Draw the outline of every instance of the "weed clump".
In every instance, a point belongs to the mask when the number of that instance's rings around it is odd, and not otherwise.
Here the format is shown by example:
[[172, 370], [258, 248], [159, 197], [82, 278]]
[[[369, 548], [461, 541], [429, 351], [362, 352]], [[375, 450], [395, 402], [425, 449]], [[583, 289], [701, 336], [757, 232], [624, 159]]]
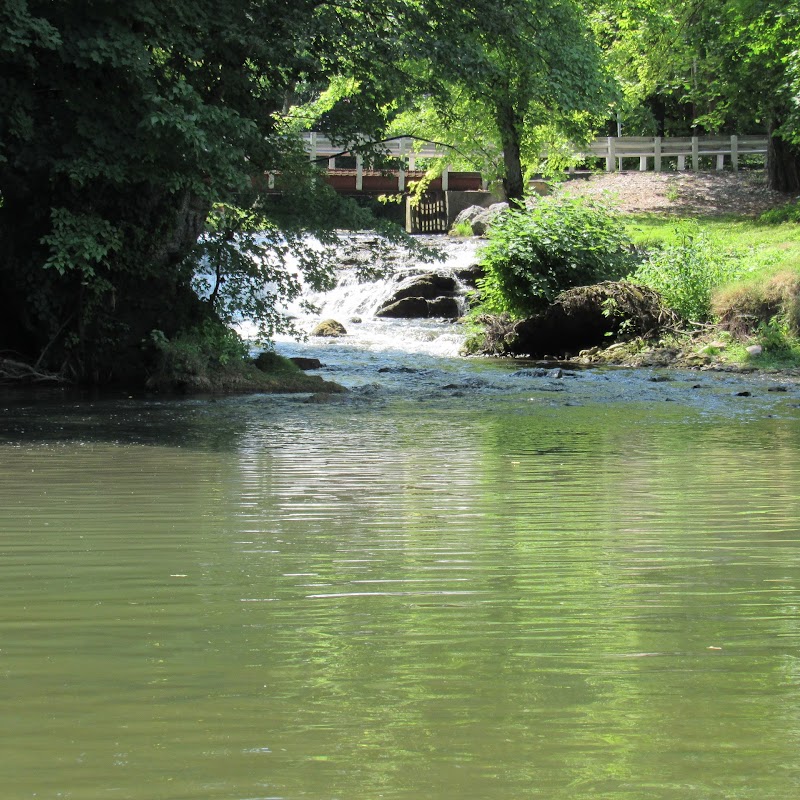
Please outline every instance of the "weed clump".
[[713, 317], [712, 294], [716, 288], [737, 278], [742, 272], [741, 260], [734, 255], [724, 252], [708, 233], [702, 229], [696, 220], [686, 220], [678, 224], [676, 231], [678, 235], [676, 242], [655, 248], [633, 274], [631, 279], [658, 291], [668, 306], [685, 320], [703, 322]]

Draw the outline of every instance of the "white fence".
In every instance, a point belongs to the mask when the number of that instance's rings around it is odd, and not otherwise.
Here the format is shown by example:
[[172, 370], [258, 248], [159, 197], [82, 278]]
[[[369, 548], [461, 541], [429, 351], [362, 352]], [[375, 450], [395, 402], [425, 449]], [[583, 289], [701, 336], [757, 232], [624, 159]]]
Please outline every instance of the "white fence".
[[[710, 158], [716, 170], [724, 170], [727, 162], [733, 170], [738, 170], [741, 157], [757, 156], [766, 160], [769, 139], [765, 136], [734, 136], [659, 137], [608, 137], [595, 139], [589, 146], [577, 154], [584, 159], [597, 158], [605, 161], [606, 171], [624, 170], [625, 160], [638, 159], [640, 171], [660, 171], [672, 165], [679, 171], [687, 170], [687, 160], [694, 171], [700, 171], [703, 158]], [[415, 170], [417, 158], [444, 157], [448, 149], [431, 143], [421, 143], [415, 139], [403, 137], [381, 143], [381, 149], [387, 157], [398, 160], [400, 191], [404, 188], [405, 172]], [[303, 134], [305, 146], [312, 160], [328, 158], [328, 169], [336, 170], [336, 157], [348, 153], [345, 147], [334, 145], [324, 136], [315, 132]], [[364, 167], [362, 155], [355, 154], [357, 175], [362, 175]], [[447, 169], [443, 178], [446, 182]]]
[[673, 160], [678, 171], [686, 171], [687, 159], [691, 161], [691, 168], [695, 171], [701, 170], [701, 158], [710, 157], [717, 170], [724, 170], [726, 158], [733, 170], [738, 170], [741, 157], [758, 156], [766, 160], [769, 139], [765, 136], [732, 136], [727, 137], [708, 136], [682, 137], [611, 137], [595, 139], [582, 154], [587, 157], [595, 157], [605, 160], [606, 171], [623, 170], [623, 159], [639, 159], [639, 171], [646, 171], [650, 168], [661, 172], [667, 160]]

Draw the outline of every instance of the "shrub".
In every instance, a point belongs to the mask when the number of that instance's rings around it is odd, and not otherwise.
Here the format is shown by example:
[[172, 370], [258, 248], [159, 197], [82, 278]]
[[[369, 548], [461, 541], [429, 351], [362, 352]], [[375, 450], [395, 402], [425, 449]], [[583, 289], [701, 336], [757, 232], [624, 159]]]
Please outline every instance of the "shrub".
[[149, 344], [154, 346], [159, 355], [156, 373], [162, 378], [167, 375], [171, 380], [182, 381], [191, 381], [197, 378], [204, 379], [216, 370], [242, 362], [248, 356], [248, 348], [236, 332], [219, 321], [209, 318], [197, 327], [182, 333], [170, 340], [160, 331], [151, 331]]
[[618, 216], [605, 206], [585, 199], [566, 196], [540, 199], [532, 209], [521, 211], [508, 211], [497, 217], [488, 233], [488, 245], [481, 251], [480, 262], [486, 277], [478, 282], [484, 311], [495, 314], [508, 313], [515, 317], [531, 316], [539, 311], [564, 289], [622, 277], [632, 266], [632, 250], [629, 239]]
[[645, 262], [640, 265], [632, 276], [632, 280], [650, 287], [660, 293], [669, 307], [686, 320], [700, 321], [708, 319], [712, 314], [711, 300], [712, 290], [736, 278], [742, 271], [741, 261], [737, 256], [726, 253], [695, 220], [686, 220], [678, 224], [676, 231], [678, 235], [678, 243], [663, 245], [652, 251]]

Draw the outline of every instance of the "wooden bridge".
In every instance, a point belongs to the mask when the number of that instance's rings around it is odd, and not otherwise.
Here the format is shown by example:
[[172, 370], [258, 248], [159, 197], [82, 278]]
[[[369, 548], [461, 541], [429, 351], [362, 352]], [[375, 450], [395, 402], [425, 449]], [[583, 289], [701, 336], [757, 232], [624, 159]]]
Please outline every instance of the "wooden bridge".
[[[766, 136], [692, 137], [599, 137], [581, 150], [576, 149], [576, 158], [590, 168], [603, 167], [609, 172], [635, 169], [641, 171], [686, 170], [688, 165], [693, 171], [739, 169], [743, 162], [766, 164], [768, 141]], [[338, 193], [358, 196], [407, 195], [410, 182], [425, 177], [425, 170], [419, 168], [426, 159], [447, 158], [448, 148], [408, 137], [400, 137], [378, 143], [380, 155], [368, 160], [357, 149], [369, 141], [353, 143], [352, 150], [333, 144], [320, 133], [304, 133], [304, 143], [310, 159], [326, 165], [325, 179]], [[472, 204], [487, 205], [498, 198], [488, 191], [487, 182], [480, 173], [455, 171], [447, 164], [440, 176], [431, 182], [417, 204], [390, 204], [381, 212], [406, 225], [408, 232], [443, 232], [448, 230], [456, 215], [464, 208]]]
[[[768, 140], [766, 136], [732, 136], [656, 137], [606, 137], [594, 139], [586, 148], [576, 150], [576, 155], [591, 167], [600, 162], [608, 172], [629, 170], [633, 166], [640, 171], [672, 169], [685, 172], [688, 164], [693, 171], [704, 169], [723, 170], [727, 168], [738, 171], [743, 159], [766, 161]], [[338, 191], [345, 193], [404, 193], [410, 181], [420, 179], [426, 172], [417, 168], [418, 162], [425, 159], [447, 157], [447, 148], [407, 137], [400, 137], [380, 143], [384, 155], [379, 165], [367, 163], [362, 155], [345, 150], [317, 132], [304, 133], [305, 146], [310, 158], [318, 161], [327, 159], [327, 181]], [[431, 183], [431, 190], [446, 191], [487, 189], [486, 182], [478, 172], [455, 172], [447, 165], [441, 176]]]
[[[303, 134], [305, 146], [311, 160], [320, 161], [327, 159], [327, 182], [341, 193], [385, 194], [405, 192], [410, 181], [421, 179], [425, 174], [425, 169], [417, 169], [418, 162], [425, 159], [446, 157], [448, 150], [429, 142], [421, 142], [410, 137], [398, 137], [381, 143], [382, 156], [378, 164], [366, 162], [363, 156], [357, 152], [351, 154], [340, 146], [334, 145], [325, 137], [315, 132]], [[458, 172], [446, 166], [440, 177], [432, 181], [429, 188], [433, 191], [465, 191], [486, 189], [486, 183], [478, 172]]]

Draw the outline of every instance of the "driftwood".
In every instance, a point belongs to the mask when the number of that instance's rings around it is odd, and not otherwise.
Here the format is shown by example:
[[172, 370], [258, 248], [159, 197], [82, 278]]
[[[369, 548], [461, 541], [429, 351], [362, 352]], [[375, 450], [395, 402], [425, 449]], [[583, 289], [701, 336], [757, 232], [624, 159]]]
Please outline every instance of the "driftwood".
[[0, 357], [0, 384], [29, 384], [52, 383], [64, 383], [65, 379], [61, 375], [42, 370], [33, 365], [10, 358]]

